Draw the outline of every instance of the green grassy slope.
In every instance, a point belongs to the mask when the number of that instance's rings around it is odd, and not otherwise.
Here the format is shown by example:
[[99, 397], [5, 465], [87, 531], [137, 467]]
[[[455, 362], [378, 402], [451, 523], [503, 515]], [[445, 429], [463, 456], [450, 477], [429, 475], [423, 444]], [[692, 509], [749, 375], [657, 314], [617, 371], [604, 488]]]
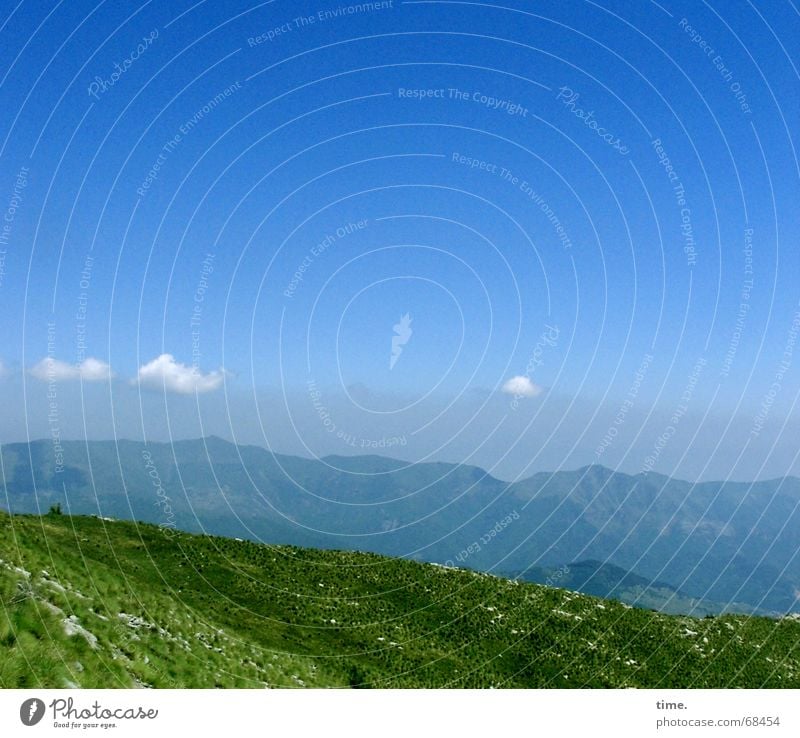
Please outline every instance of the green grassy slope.
[[1, 687], [124, 686], [185, 687], [350, 687], [800, 687], [800, 621], [731, 616], [697, 619], [662, 615], [553, 588], [369, 554], [264, 546], [244, 541], [165, 532], [154, 526], [89, 518], [50, 515], [42, 517], [0, 515], [0, 683]]

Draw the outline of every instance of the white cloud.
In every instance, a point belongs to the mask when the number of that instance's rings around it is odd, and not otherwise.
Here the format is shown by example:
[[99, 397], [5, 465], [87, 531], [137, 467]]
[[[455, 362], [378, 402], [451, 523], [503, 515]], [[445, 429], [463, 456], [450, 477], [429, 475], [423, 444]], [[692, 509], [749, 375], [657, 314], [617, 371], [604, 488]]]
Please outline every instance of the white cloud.
[[534, 397], [540, 395], [543, 388], [533, 383], [529, 377], [519, 375], [511, 378], [504, 383], [501, 389], [502, 392], [519, 397]]
[[142, 386], [183, 394], [206, 393], [218, 389], [222, 384], [225, 374], [224, 368], [204, 374], [197, 369], [178, 362], [171, 354], [163, 354], [138, 369], [137, 381]]
[[0, 380], [7, 378], [11, 374], [10, 370], [2, 360], [0, 360]]
[[30, 375], [42, 381], [61, 381], [80, 380], [88, 382], [96, 382], [110, 380], [114, 375], [109, 364], [100, 360], [90, 357], [79, 364], [72, 364], [49, 357], [40, 361], [30, 369]]

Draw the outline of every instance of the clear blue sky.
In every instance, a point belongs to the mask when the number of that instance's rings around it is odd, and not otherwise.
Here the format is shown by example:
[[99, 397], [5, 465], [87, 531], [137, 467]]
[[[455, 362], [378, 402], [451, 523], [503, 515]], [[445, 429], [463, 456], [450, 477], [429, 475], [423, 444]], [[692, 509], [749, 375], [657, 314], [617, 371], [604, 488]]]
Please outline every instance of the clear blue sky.
[[[301, 3], [313, 23], [299, 22], [300, 4], [278, 0], [268, 3], [231, 2], [5, 4], [0, 15], [0, 209], [17, 204], [3, 248], [1, 299], [6, 394], [42, 392], [28, 371], [48, 354], [48, 321], [56, 324], [51, 356], [73, 366], [89, 356], [110, 364], [118, 394], [126, 392], [141, 367], [165, 352], [209, 377], [209, 393], [296, 392], [303, 396], [311, 379], [332, 391], [380, 394], [371, 410], [394, 409], [432, 394], [457, 398], [497, 390], [512, 376], [526, 376], [542, 392], [533, 403], [557, 396], [615, 409], [625, 397], [646, 354], [653, 363], [637, 397], [638, 408], [672, 410], [700, 358], [708, 362], [693, 394], [694, 412], [754, 416], [782, 359], [800, 295], [798, 122], [799, 15], [790, 2], [461, 2]], [[799, 388], [796, 355], [770, 414], [788, 414]], [[408, 312], [413, 332], [390, 369], [393, 327]], [[558, 326], [558, 340], [544, 348], [532, 372], [528, 364], [547, 326]], [[2, 429], [7, 441], [26, 434], [21, 418]], [[752, 229], [752, 263], [745, 258], [746, 229]], [[746, 316], [740, 321], [742, 293], [749, 278]], [[223, 389], [209, 372], [227, 371]], [[27, 184], [14, 189], [23, 166]]]

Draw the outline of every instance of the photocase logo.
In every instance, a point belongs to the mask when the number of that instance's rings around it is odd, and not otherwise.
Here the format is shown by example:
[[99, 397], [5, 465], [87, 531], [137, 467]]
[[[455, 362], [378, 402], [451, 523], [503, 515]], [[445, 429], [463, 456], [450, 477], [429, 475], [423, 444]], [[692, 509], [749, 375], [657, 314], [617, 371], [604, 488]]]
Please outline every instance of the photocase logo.
[[33, 726], [39, 723], [45, 712], [45, 703], [41, 700], [37, 698], [29, 698], [22, 703], [20, 710], [20, 718], [22, 723], [27, 726]]
[[393, 369], [402, 352], [402, 347], [407, 344], [413, 332], [410, 326], [413, 318], [407, 313], [400, 317], [399, 323], [395, 324], [393, 328], [395, 334], [392, 338], [392, 345], [389, 369]]

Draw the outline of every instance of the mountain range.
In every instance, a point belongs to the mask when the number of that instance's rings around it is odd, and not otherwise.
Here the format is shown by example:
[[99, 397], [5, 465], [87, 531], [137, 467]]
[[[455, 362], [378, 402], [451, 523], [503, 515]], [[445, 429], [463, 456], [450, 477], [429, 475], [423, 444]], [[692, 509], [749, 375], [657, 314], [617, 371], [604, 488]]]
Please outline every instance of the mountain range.
[[595, 465], [572, 471], [543, 472], [514, 483], [503, 481], [474, 466], [436, 462], [412, 464], [378, 456], [307, 458], [279, 455], [260, 447], [235, 445], [215, 436], [166, 444], [129, 441], [40, 441], [4, 445], [0, 454], [3, 489], [0, 505], [15, 513], [42, 513], [58, 502], [69, 513], [149, 522], [164, 527], [258, 541], [326, 549], [364, 551], [539, 581], [572, 565], [573, 578], [552, 583], [659, 609], [701, 612], [730, 610], [775, 614], [797, 611], [800, 576], [798, 549], [800, 480], [790, 477], [760, 482], [687, 482], [652, 473], [628, 475]]

